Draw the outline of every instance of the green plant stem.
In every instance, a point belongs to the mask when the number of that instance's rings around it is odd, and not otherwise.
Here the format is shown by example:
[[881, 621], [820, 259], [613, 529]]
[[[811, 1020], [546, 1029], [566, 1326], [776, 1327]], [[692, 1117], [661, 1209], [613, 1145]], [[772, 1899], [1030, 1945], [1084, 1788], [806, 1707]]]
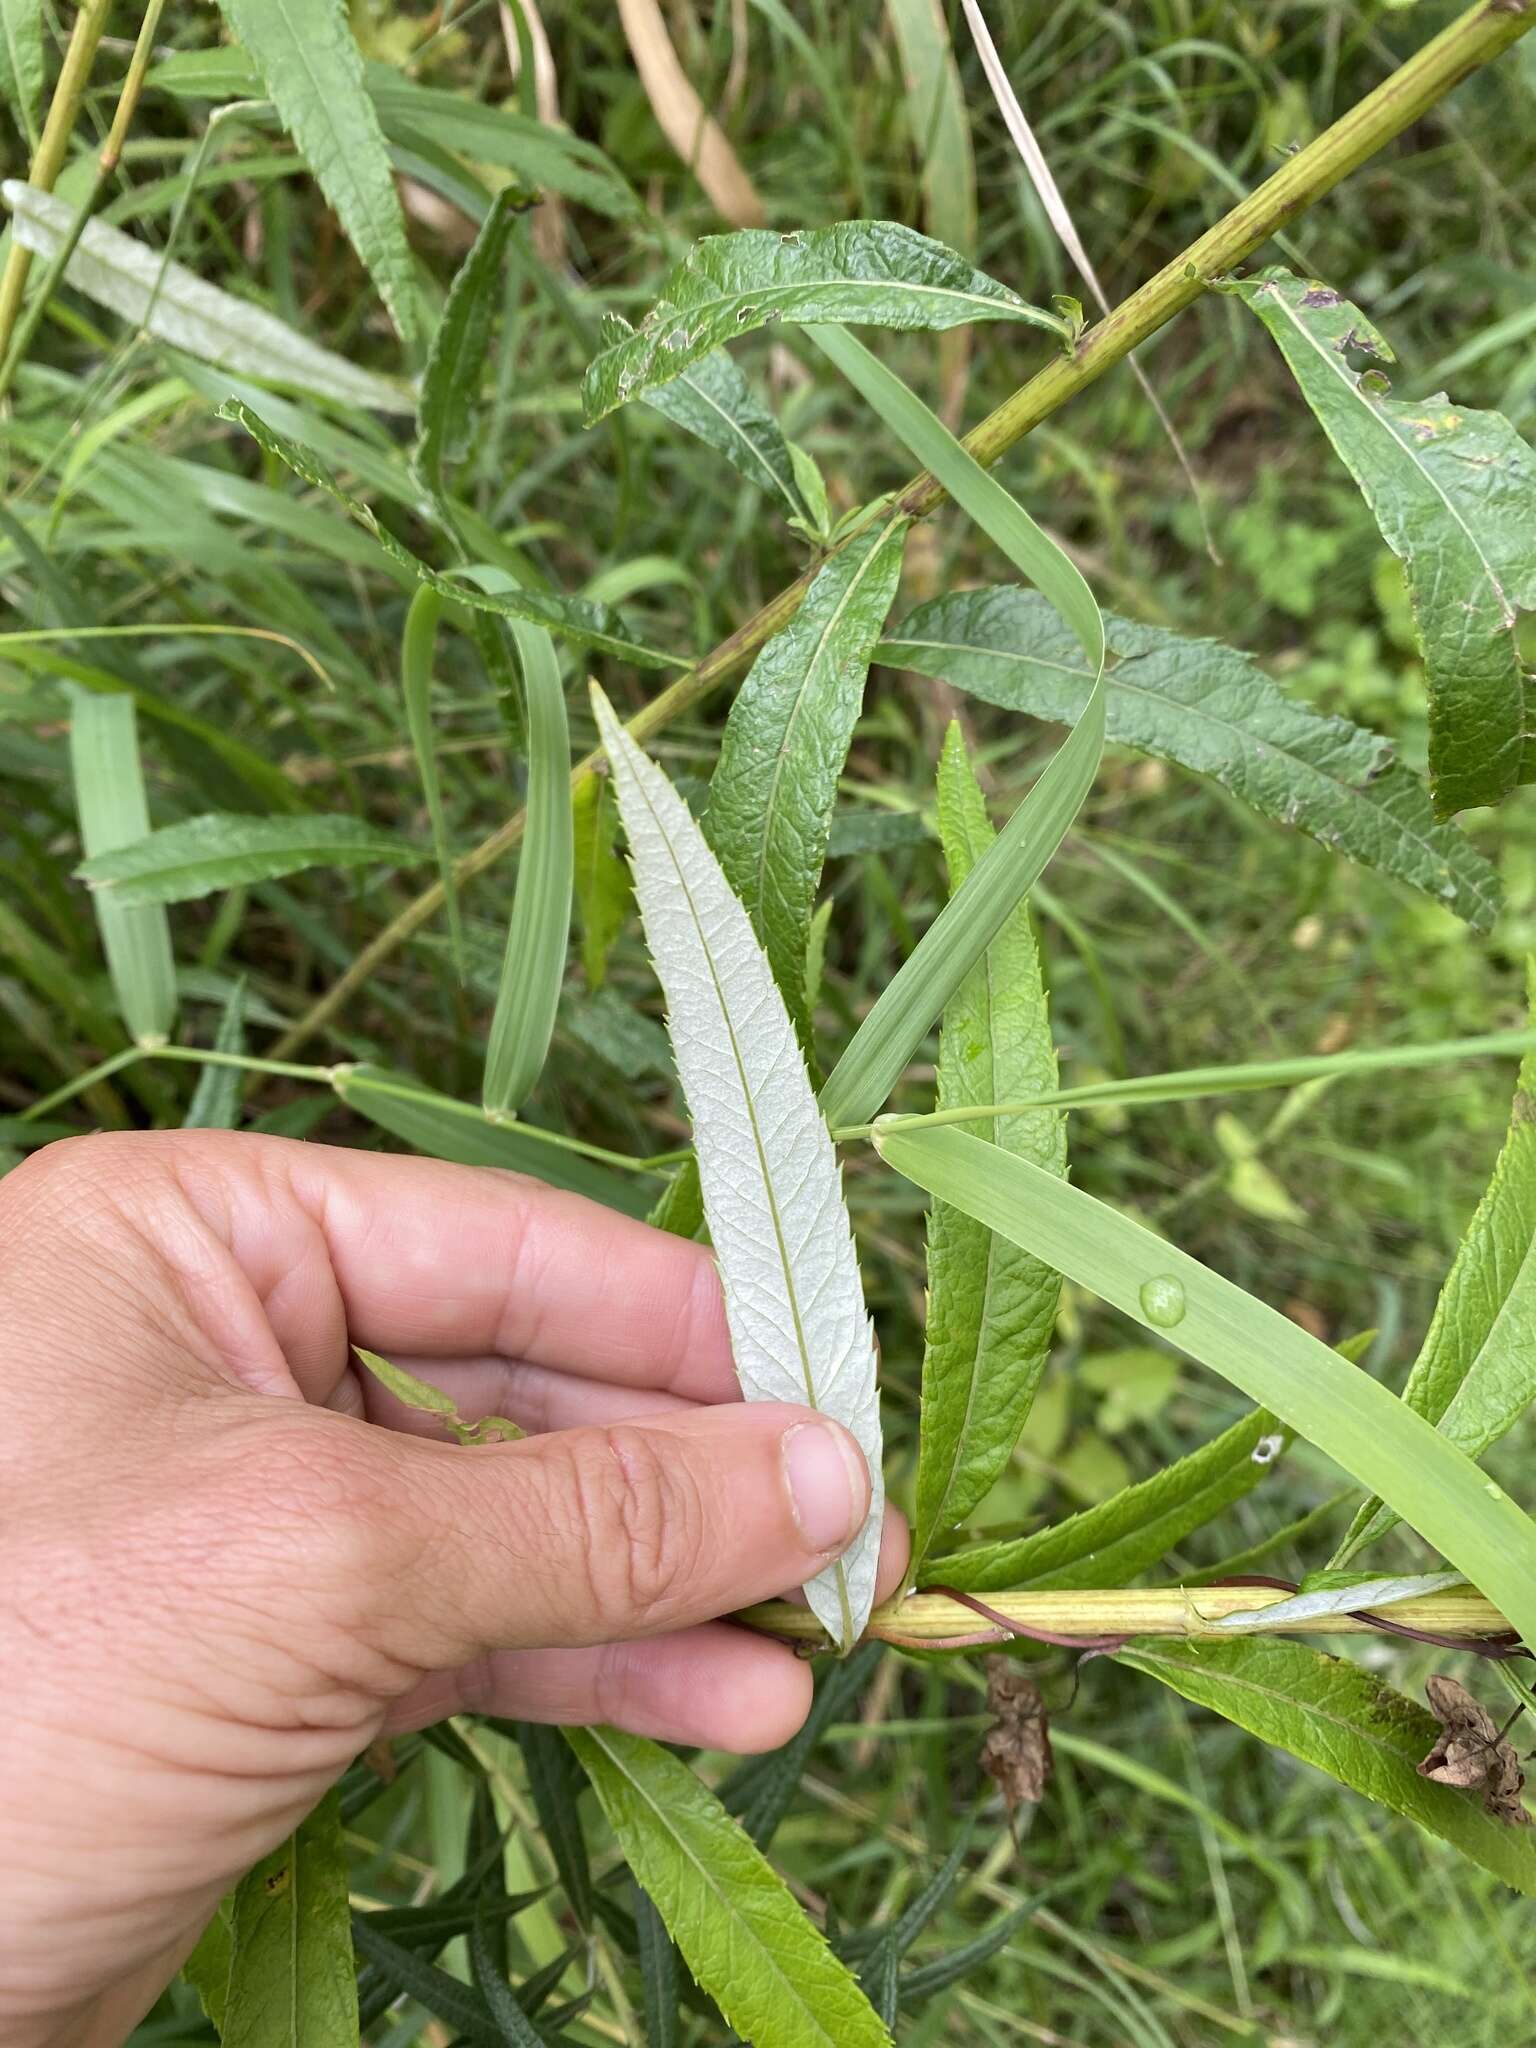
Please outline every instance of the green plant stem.
[[962, 1105], [940, 1111], [880, 1117], [875, 1123], [836, 1128], [832, 1134], [838, 1142], [872, 1138], [876, 1132], [915, 1130], [1018, 1115], [1037, 1109], [1113, 1105], [1119, 1107], [1146, 1106], [1296, 1085], [1316, 1080], [1436, 1066], [1481, 1056], [1521, 1056], [1536, 1046], [1536, 1032], [1525, 1029], [1428, 1044], [1354, 1050], [1330, 1055], [1307, 1055], [1280, 1061], [1199, 1068], [1094, 1083], [1000, 1104]]
[[[93, 60], [107, 22], [113, 0], [85, 0], [75, 20], [38, 146], [28, 170], [28, 183], [41, 190], [51, 191], [65, 162]], [[8, 358], [33, 256], [14, 235], [3, 276], [0, 280], [0, 358]]]
[[[1228, 271], [1420, 117], [1464, 78], [1500, 54], [1536, 23], [1536, 0], [1479, 0], [1333, 125], [1286, 162], [1272, 177], [1083, 336], [1073, 351], [1048, 364], [965, 437], [964, 446], [984, 467], [989, 465], [1193, 302], [1213, 279]], [[788, 622], [806, 596], [815, 571], [809, 570], [634, 716], [627, 728], [638, 741], [658, 732], [698, 704]], [[446, 894], [438, 882], [408, 904], [278, 1042], [276, 1052], [289, 1055], [329, 1022], [393, 952], [438, 913]], [[461, 886], [519, 844], [525, 822], [518, 812], [461, 859], [454, 870]], [[915, 518], [929, 514], [947, 495], [934, 477], [924, 471], [899, 493], [899, 509]], [[594, 772], [601, 755], [594, 752], [575, 765], [573, 787]]]
[[[1211, 1626], [1226, 1615], [1259, 1611], [1292, 1597], [1278, 1589], [1225, 1586], [988, 1592], [986, 1604], [1022, 1627], [1093, 1640], [1109, 1636], [1229, 1637], [1231, 1632]], [[942, 1593], [930, 1592], [888, 1601], [875, 1609], [865, 1635], [870, 1639], [919, 1647], [925, 1642], [987, 1634], [988, 1624], [971, 1609]], [[1473, 1590], [1458, 1588], [1391, 1605], [1390, 1618], [1414, 1629], [1472, 1639], [1509, 1633], [1510, 1624], [1495, 1606]], [[808, 1609], [782, 1600], [746, 1608], [735, 1618], [756, 1629], [797, 1642], [826, 1644], [826, 1632]], [[1375, 1634], [1372, 1624], [1346, 1612], [1289, 1619], [1280, 1631], [1289, 1634]]]

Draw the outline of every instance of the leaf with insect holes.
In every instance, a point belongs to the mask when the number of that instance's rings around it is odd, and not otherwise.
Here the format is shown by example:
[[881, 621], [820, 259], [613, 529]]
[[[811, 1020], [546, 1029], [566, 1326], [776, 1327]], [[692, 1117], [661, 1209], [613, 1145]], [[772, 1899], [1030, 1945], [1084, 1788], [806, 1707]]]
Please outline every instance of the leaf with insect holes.
[[[935, 1203], [929, 1216], [927, 1261], [928, 1295], [912, 1555], [918, 1564], [941, 1533], [962, 1521], [993, 1486], [1010, 1459], [1047, 1362], [1061, 1279], [1041, 1262], [946, 1203]], [[1052, 1090], [1057, 1084], [1057, 1067], [1041, 970], [1027, 905], [1015, 909], [943, 1011], [936, 1098], [940, 1108], [1012, 1101]], [[939, 820], [952, 891], [960, 887], [995, 838], [958, 725], [950, 725], [939, 769]], [[1058, 1111], [1041, 1110], [977, 1122], [975, 1133], [1058, 1174], [1066, 1171], [1066, 1124]]]
[[[1215, 641], [1188, 637], [1105, 614], [1105, 632], [1117, 662], [1105, 677], [1106, 738], [1212, 778], [1259, 814], [1303, 831], [1344, 856], [1417, 888], [1483, 931], [1491, 927], [1501, 901], [1496, 871], [1457, 827], [1437, 821], [1419, 778], [1393, 760], [1390, 742], [1341, 718], [1325, 716], [1285, 694], [1249, 656]], [[1068, 724], [1082, 713], [1093, 672], [1057, 613], [1037, 593], [1009, 585], [949, 593], [918, 606], [875, 649], [877, 663], [934, 677], [1000, 708]]]
[[618, 613], [609, 605], [527, 589], [498, 574], [496, 590], [483, 589], [477, 580], [457, 580], [433, 570], [392, 534], [367, 504], [343, 489], [312, 451], [276, 432], [244, 402], [232, 398], [217, 409], [216, 417], [240, 424], [266, 452], [279, 460], [304, 481], [328, 495], [375, 540], [392, 563], [448, 600], [469, 608], [527, 622], [582, 645], [595, 647], [640, 666], [670, 666], [675, 658], [632, 639]]
[[242, 1880], [234, 1896], [229, 1925], [230, 1959], [220, 2034], [223, 2048], [343, 2048], [358, 2041], [359, 2024], [346, 1858], [336, 1792], [332, 1791], [285, 1842], [265, 1858]]
[[1154, 1677], [1187, 1700], [1207, 1708], [1427, 1829], [1522, 1893], [1536, 1896], [1536, 1844], [1531, 1830], [1512, 1828], [1488, 1816], [1470, 1796], [1420, 1776], [1418, 1765], [1440, 1736], [1435, 1718], [1371, 1672], [1298, 1643], [1251, 1636], [1235, 1641], [1142, 1639], [1118, 1654], [1120, 1662]]
[[1259, 1409], [1199, 1448], [1097, 1504], [1017, 1539], [970, 1545], [950, 1555], [928, 1558], [918, 1577], [919, 1585], [948, 1585], [969, 1593], [1121, 1586], [1152, 1567], [1190, 1535], [1247, 1495], [1263, 1479], [1283, 1441], [1272, 1416]]
[[757, 2048], [888, 2048], [890, 2036], [848, 1971], [749, 1837], [685, 1763], [652, 1741], [610, 1728], [565, 1730], [636, 1878], [650, 1897], [698, 1984], [715, 2000], [730, 2027]]
[[363, 61], [344, 0], [218, 0], [234, 37], [251, 59], [285, 127], [305, 159], [380, 294], [402, 340], [413, 349], [425, 339], [424, 309], [391, 163], [375, 107], [365, 87]]
[[[189, 819], [89, 857], [76, 871], [106, 905], [137, 906], [188, 901], [244, 883], [268, 880], [315, 866], [409, 865], [428, 857], [431, 851], [369, 821], [345, 815], [253, 816], [235, 813], [213, 813]], [[126, 699], [97, 699], [98, 703], [124, 704]]]
[[897, 329], [941, 330], [975, 321], [1008, 320], [1034, 325], [1069, 341], [1070, 325], [1058, 316], [1034, 307], [939, 243], [891, 221], [848, 221], [830, 227], [785, 233], [752, 229], [706, 238], [662, 281], [653, 310], [633, 333], [604, 350], [589, 366], [582, 387], [588, 424], [663, 383], [728, 339], [774, 321], [855, 323]]
[[[1510, 1429], [1536, 1398], [1536, 1051], [1522, 1060], [1505, 1143], [1440, 1293], [1428, 1333], [1403, 1391], [1402, 1399], [1472, 1458], [1478, 1458]], [[1338, 1563], [1395, 1527], [1399, 1517], [1374, 1499], [1362, 1505], [1334, 1560]], [[1536, 958], [1527, 967], [1529, 1003], [1536, 1022]]]
[[[131, 324], [203, 361], [344, 403], [403, 414], [414, 409], [410, 392], [326, 350], [256, 304], [222, 291], [177, 262], [164, 263], [160, 251], [102, 221], [88, 220], [64, 274], [71, 285]], [[55, 255], [73, 226], [76, 209], [58, 197], [17, 181], [5, 181], [0, 193], [12, 213], [16, 242], [47, 258]]]
[[1363, 493], [1388, 547], [1402, 561], [1423, 658], [1429, 703], [1429, 781], [1438, 815], [1496, 802], [1536, 774], [1536, 751], [1526, 735], [1529, 687], [1518, 637], [1520, 612], [1536, 610], [1536, 454], [1501, 414], [1454, 406], [1444, 392], [1409, 402], [1389, 398], [1381, 371], [1352, 369], [1351, 354], [1391, 363], [1393, 351], [1366, 317], [1334, 289], [1274, 267], [1248, 279], [1228, 279], [1219, 286], [1249, 307], [1273, 336], [1315, 416]]
[[822, 564], [794, 618], [763, 647], [732, 703], [711, 782], [704, 829], [730, 886], [745, 905], [803, 1041], [810, 1036], [805, 992], [807, 945], [837, 792], [863, 699], [868, 663], [900, 576], [907, 522], [900, 518], [870, 527]]
[[952, 1127], [912, 1127], [909, 1120], [887, 1117], [875, 1126], [875, 1144], [886, 1161], [926, 1190], [964, 1209], [1223, 1376], [1400, 1510], [1425, 1539], [1503, 1611], [1515, 1631], [1536, 1640], [1536, 1524], [1499, 1490], [1490, 1488], [1473, 1462], [1375, 1380], [1285, 1317], [1105, 1203], [1033, 1165]]
[[820, 1408], [853, 1432], [868, 1463], [873, 1500], [865, 1525], [841, 1559], [805, 1587], [812, 1609], [844, 1651], [859, 1638], [873, 1603], [883, 1504], [876, 1357], [833, 1145], [810, 1085], [790, 1017], [747, 915], [679, 794], [619, 724], [605, 696], [594, 686], [593, 703], [626, 830], [647, 942], [665, 994], [675, 1061], [691, 1112], [705, 1210], [721, 1275], [736, 1367], [746, 1396]]

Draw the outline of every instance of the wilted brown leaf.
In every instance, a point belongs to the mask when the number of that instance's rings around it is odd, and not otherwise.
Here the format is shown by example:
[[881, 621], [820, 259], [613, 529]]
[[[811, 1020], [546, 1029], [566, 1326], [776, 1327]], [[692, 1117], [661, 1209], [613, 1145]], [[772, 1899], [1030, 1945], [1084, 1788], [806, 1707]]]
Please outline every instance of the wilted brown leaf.
[[1457, 1680], [1438, 1674], [1427, 1679], [1427, 1701], [1441, 1725], [1441, 1735], [1418, 1767], [1419, 1775], [1457, 1789], [1480, 1791], [1488, 1814], [1511, 1825], [1527, 1825], [1531, 1821], [1520, 1797], [1525, 1778], [1517, 1753], [1492, 1716]]
[[981, 1765], [1000, 1787], [1011, 1819], [1021, 1805], [1037, 1805], [1052, 1772], [1052, 1758], [1048, 1721], [1038, 1686], [1019, 1663], [1002, 1655], [987, 1659], [988, 1686], [987, 1703], [996, 1720], [983, 1739]]

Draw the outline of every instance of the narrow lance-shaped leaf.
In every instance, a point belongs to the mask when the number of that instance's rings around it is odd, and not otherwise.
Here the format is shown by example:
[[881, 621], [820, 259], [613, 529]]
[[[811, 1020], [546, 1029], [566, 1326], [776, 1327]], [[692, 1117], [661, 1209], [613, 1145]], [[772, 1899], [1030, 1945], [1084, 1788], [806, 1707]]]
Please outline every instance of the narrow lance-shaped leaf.
[[[182, 1127], [233, 1130], [239, 1126], [243, 1078], [240, 1067], [210, 1064], [202, 1069]], [[244, 1023], [246, 1004], [246, 983], [242, 977], [232, 988], [219, 1022], [214, 1049], [221, 1054], [240, 1055], [245, 1051]]]
[[1305, 398], [1368, 502], [1388, 546], [1403, 562], [1417, 631], [1424, 653], [1430, 720], [1429, 761], [1432, 795], [1442, 817], [1469, 805], [1495, 803], [1534, 773], [1527, 735], [1527, 686], [1517, 638], [1519, 612], [1536, 608], [1536, 455], [1502, 415], [1454, 406], [1444, 393], [1408, 402], [1388, 398], [1381, 371], [1352, 369], [1351, 353], [1392, 362], [1392, 350], [1365, 316], [1333, 289], [1277, 268], [1221, 286], [1248, 305], [1276, 340]]
[[[94, 860], [122, 859], [118, 850], [144, 844], [150, 825], [138, 747], [134, 703], [130, 695], [97, 695], [71, 688], [70, 755], [76, 807], [88, 868]], [[141, 899], [141, 907], [131, 907], [118, 898], [98, 896], [94, 908], [119, 1010], [131, 1037], [143, 1044], [164, 1043], [174, 1026], [177, 1004], [175, 969], [168, 920], [158, 898]]]
[[343, 489], [310, 450], [277, 433], [243, 402], [231, 399], [218, 408], [216, 417], [240, 424], [266, 452], [281, 461], [301, 479], [327, 494], [370, 534], [387, 557], [410, 576], [450, 600], [475, 609], [525, 621], [579, 644], [592, 646], [641, 666], [666, 666], [675, 659], [632, 639], [617, 611], [605, 604], [558, 596], [518, 586], [498, 575], [496, 590], [483, 589], [477, 581], [450, 579], [429, 567], [381, 523], [368, 505]]
[[223, 2048], [345, 2048], [358, 2040], [359, 2026], [346, 1859], [336, 1793], [332, 1791], [289, 1839], [248, 1873], [235, 1894], [230, 1925], [230, 1968], [220, 2029]]
[[873, 1005], [822, 1089], [822, 1107], [833, 1128], [860, 1122], [878, 1110], [931, 1025], [1017, 904], [1026, 896], [1069, 829], [1097, 773], [1104, 740], [1104, 625], [1091, 590], [1074, 564], [916, 396], [852, 336], [837, 328], [812, 328], [810, 337], [987, 535], [1036, 584], [1066, 620], [1088, 659], [1094, 680], [1074, 729], [1007, 824]]
[[456, 974], [462, 983], [466, 970], [460, 905], [443, 804], [431, 703], [431, 690], [439, 620], [444, 600], [438, 591], [424, 584], [417, 590], [408, 609], [401, 644], [401, 680], [406, 719], [429, 820], [434, 855], [443, 889]]
[[[1506, 1138], [1491, 1178], [1443, 1285], [1426, 1338], [1403, 1391], [1403, 1401], [1474, 1459], [1507, 1432], [1536, 1396], [1536, 1051], [1522, 1060]], [[1395, 1526], [1399, 1517], [1373, 1500], [1359, 1510], [1335, 1558], [1338, 1563]], [[1533, 1022], [1536, 1018], [1536, 962], [1527, 964]]]
[[36, 112], [44, 81], [44, 57], [42, 27], [42, 0], [0, 0], [0, 96], [10, 108], [28, 145], [35, 149], [37, 139]]
[[1007, 320], [1032, 324], [1070, 341], [1071, 325], [1059, 316], [1036, 308], [944, 246], [892, 221], [848, 221], [831, 227], [787, 233], [750, 229], [701, 240], [661, 284], [655, 307], [634, 333], [603, 351], [588, 368], [582, 390], [589, 424], [672, 377], [731, 337], [776, 321], [853, 323], [899, 329], [941, 330], [975, 321]]
[[[927, 1254], [928, 1296], [912, 1555], [919, 1565], [937, 1536], [968, 1516], [1005, 1469], [1033, 1401], [1048, 1355], [1060, 1289], [1060, 1275], [965, 1214], [939, 1201], [930, 1213]], [[944, 1010], [937, 1075], [938, 1106], [994, 1103], [1053, 1089], [1057, 1068], [1037, 950], [1026, 904], [1014, 910]], [[958, 889], [995, 838], [957, 723], [948, 732], [939, 770], [939, 822], [952, 889]], [[983, 1121], [971, 1127], [977, 1135], [1060, 1175], [1066, 1168], [1065, 1121], [1058, 1112], [1043, 1110]]]
[[947, 1557], [929, 1558], [918, 1576], [920, 1584], [947, 1584], [969, 1592], [1121, 1586], [1158, 1563], [1169, 1551], [1253, 1489], [1273, 1463], [1283, 1441], [1273, 1417], [1260, 1409], [1190, 1454], [1098, 1504], [1018, 1539], [971, 1545]]
[[853, 1432], [868, 1462], [872, 1491], [870, 1516], [845, 1555], [806, 1586], [810, 1606], [845, 1651], [859, 1638], [873, 1602], [883, 1505], [875, 1351], [833, 1147], [806, 1074], [791, 1020], [748, 919], [681, 797], [619, 725], [605, 697], [594, 688], [594, 705], [626, 829], [647, 941], [666, 997], [675, 1061], [690, 1107], [705, 1209], [721, 1274], [737, 1372], [748, 1398], [788, 1401], [821, 1409]]
[[528, 743], [526, 819], [498, 996], [485, 1059], [483, 1104], [493, 1115], [513, 1114], [536, 1083], [547, 1058], [564, 975], [573, 890], [573, 831], [570, 795], [570, 748], [564, 696], [555, 650], [548, 633], [516, 619], [511, 623], [523, 675]]
[[890, 2037], [853, 1978], [746, 1833], [680, 1759], [645, 1738], [605, 1728], [566, 1730], [633, 1873], [652, 1900], [698, 1983], [715, 2000], [729, 2025], [756, 2048], [888, 2048]]
[[1435, 1717], [1361, 1667], [1288, 1640], [1253, 1637], [1233, 1641], [1144, 1639], [1120, 1654], [1119, 1660], [1160, 1680], [1179, 1695], [1213, 1711], [1419, 1824], [1524, 1894], [1536, 1894], [1536, 1830], [1512, 1827], [1489, 1816], [1472, 1796], [1423, 1778], [1416, 1768], [1440, 1735]]
[[[99, 905], [115, 907], [163, 904], [194, 899], [238, 884], [272, 879], [318, 865], [349, 867], [371, 864], [410, 865], [426, 857], [428, 851], [369, 821], [345, 815], [250, 816], [238, 813], [212, 813], [151, 832], [113, 850], [95, 853], [76, 871], [95, 891]], [[97, 704], [131, 704], [127, 698], [99, 698]]]
[[[1105, 614], [1105, 632], [1117, 664], [1105, 676], [1106, 738], [1212, 778], [1258, 813], [1307, 833], [1338, 853], [1420, 890], [1479, 929], [1490, 929], [1500, 901], [1496, 872], [1457, 827], [1436, 820], [1426, 790], [1381, 736], [1291, 699], [1247, 655], [1212, 640], [1195, 639]], [[1012, 585], [942, 595], [916, 608], [875, 649], [875, 662], [935, 677], [1001, 708], [1067, 723], [1080, 716], [1092, 684], [1093, 671], [1054, 611], [1039, 595]]]
[[[133, 325], [195, 357], [230, 370], [355, 405], [391, 412], [411, 412], [414, 402], [405, 387], [374, 374], [319, 346], [262, 307], [214, 287], [178, 262], [164, 262], [159, 251], [103, 221], [88, 220], [64, 274], [69, 284]], [[45, 258], [55, 255], [73, 226], [75, 209], [61, 198], [15, 180], [0, 185], [0, 196], [12, 211], [15, 240]]]
[[508, 239], [524, 203], [523, 195], [513, 187], [498, 195], [453, 281], [430, 347], [419, 400], [420, 433], [415, 453], [415, 467], [431, 492], [441, 491], [443, 464], [461, 458], [469, 446], [473, 406], [482, 384], [500, 292], [503, 261]]
[[424, 339], [423, 310], [393, 172], [375, 107], [365, 88], [363, 62], [343, 0], [219, 0], [234, 35], [250, 57], [285, 126], [310, 167], [353, 246], [372, 277], [403, 341], [412, 349]]
[[803, 1041], [810, 1037], [805, 992], [807, 944], [838, 786], [862, 703], [868, 663], [899, 579], [907, 522], [898, 518], [859, 535], [822, 565], [795, 617], [760, 652], [731, 707], [711, 785], [704, 829], [727, 880], [747, 910]]
[[1378, 1383], [1280, 1314], [1146, 1229], [1080, 1190], [955, 1128], [911, 1128], [892, 1118], [876, 1128], [875, 1143], [887, 1162], [928, 1191], [963, 1208], [1205, 1364], [1279, 1417], [1391, 1505], [1502, 1610], [1519, 1634], [1536, 1641], [1536, 1525], [1458, 1449]]
[[581, 957], [588, 990], [600, 990], [606, 978], [608, 956], [628, 914], [634, 896], [628, 867], [616, 849], [617, 814], [608, 777], [586, 776], [576, 786], [572, 795], [575, 897], [582, 930]]

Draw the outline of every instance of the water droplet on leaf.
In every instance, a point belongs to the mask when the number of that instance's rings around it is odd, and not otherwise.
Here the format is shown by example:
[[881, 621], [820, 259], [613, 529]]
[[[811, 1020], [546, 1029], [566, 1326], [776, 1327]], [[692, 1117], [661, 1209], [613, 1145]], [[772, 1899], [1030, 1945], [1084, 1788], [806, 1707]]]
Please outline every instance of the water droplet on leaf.
[[1186, 1312], [1186, 1296], [1182, 1283], [1173, 1275], [1159, 1275], [1143, 1283], [1139, 1291], [1141, 1309], [1148, 1322], [1159, 1328], [1172, 1328], [1182, 1321]]

